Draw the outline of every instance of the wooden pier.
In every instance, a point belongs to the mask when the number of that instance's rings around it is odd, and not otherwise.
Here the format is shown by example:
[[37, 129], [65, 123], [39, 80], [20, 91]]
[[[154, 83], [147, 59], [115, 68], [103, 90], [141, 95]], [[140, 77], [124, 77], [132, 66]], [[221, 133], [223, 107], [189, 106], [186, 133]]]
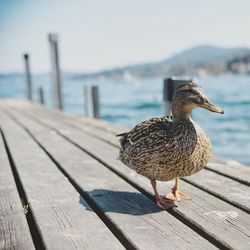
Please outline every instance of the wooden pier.
[[[192, 201], [180, 202], [176, 208], [165, 211], [156, 207], [150, 182], [125, 166], [118, 160], [118, 141], [115, 135], [125, 130], [103, 121], [78, 117], [55, 110], [48, 109], [28, 101], [7, 100], [0, 100], [0, 249], [99, 249], [237, 249], [250, 249], [250, 168], [245, 167], [236, 162], [231, 162], [221, 159], [213, 158], [205, 169], [195, 175], [182, 180], [182, 189], [193, 197]], [[167, 194], [172, 186], [172, 182], [159, 183], [160, 194]]]

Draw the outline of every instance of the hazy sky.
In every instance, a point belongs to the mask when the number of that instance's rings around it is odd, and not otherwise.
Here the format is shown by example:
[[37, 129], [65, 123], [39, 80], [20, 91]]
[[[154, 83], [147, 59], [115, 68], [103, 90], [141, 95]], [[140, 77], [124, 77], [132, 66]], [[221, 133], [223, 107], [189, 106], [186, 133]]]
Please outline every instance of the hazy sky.
[[37, 73], [48, 71], [50, 66], [50, 57], [47, 36], [47, 32], [55, 32], [59, 34], [61, 64], [63, 69], [67, 71], [81, 72], [94, 71], [119, 66], [163, 59], [175, 53], [190, 47], [202, 44], [211, 44], [225, 47], [244, 46], [250, 47], [250, 0], [239, 0], [235, 1], [223, 0], [114, 0], [0, 0], [0, 72], [23, 71], [23, 63], [21, 55], [25, 52], [31, 52], [32, 71]]

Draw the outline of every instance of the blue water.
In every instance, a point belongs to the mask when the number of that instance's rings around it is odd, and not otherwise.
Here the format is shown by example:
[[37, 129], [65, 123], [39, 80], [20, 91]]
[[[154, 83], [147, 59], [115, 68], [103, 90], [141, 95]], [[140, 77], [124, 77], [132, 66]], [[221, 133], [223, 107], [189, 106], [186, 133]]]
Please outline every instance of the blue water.
[[[212, 141], [214, 148], [214, 155], [221, 156], [228, 159], [236, 160], [242, 163], [250, 166], [250, 76], [237, 76], [227, 75], [223, 76], [209, 77], [197, 79], [204, 89], [211, 101], [220, 106], [224, 109], [225, 114], [223, 115], [212, 113], [206, 110], [194, 110], [193, 117], [208, 133]], [[111, 80], [98, 79], [90, 81], [68, 79], [64, 79], [63, 84], [63, 95], [65, 111], [71, 113], [83, 116], [85, 112], [84, 111], [83, 86], [86, 84], [91, 85], [99, 85], [102, 119], [121, 125], [125, 127], [131, 128], [139, 122], [152, 117], [163, 115], [162, 94], [162, 78], [152, 78], [150, 79], [140, 79], [133, 83]], [[0, 97], [4, 97], [25, 98], [25, 82], [22, 76], [12, 77], [0, 78]], [[40, 86], [44, 87], [46, 105], [52, 107], [53, 105], [53, 90], [51, 87], [49, 76], [37, 76], [33, 78], [34, 86], [34, 97], [37, 101], [36, 89]]]

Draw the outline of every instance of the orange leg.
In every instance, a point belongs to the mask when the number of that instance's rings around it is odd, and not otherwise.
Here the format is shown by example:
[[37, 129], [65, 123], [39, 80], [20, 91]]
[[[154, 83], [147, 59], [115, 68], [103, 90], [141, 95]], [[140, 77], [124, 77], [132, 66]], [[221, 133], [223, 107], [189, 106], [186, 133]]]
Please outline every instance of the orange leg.
[[178, 177], [176, 177], [175, 182], [175, 184], [173, 188], [172, 187], [172, 192], [170, 194], [169, 193], [167, 197], [172, 200], [178, 200], [176, 201], [187, 200], [191, 200], [192, 198], [191, 196], [184, 193], [180, 191], [180, 183], [179, 185], [180, 178]]
[[170, 208], [175, 206], [174, 200], [169, 200], [165, 198], [162, 198], [159, 194], [157, 190], [157, 187], [156, 180], [151, 180], [151, 184], [154, 190], [156, 201], [157, 206], [164, 209]]

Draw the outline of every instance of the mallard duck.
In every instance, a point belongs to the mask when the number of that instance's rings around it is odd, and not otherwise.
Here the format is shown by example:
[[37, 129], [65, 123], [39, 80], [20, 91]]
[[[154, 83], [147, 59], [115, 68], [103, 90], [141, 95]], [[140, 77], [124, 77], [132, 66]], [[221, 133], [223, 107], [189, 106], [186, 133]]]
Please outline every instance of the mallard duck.
[[[159, 118], [153, 118], [140, 123], [129, 132], [120, 134], [120, 145], [121, 145], [119, 158], [124, 164], [138, 173], [148, 178], [151, 182], [155, 194], [156, 204], [163, 209], [175, 206], [175, 201], [186, 200], [190, 200], [192, 197], [180, 191], [179, 178], [192, 175], [203, 169], [207, 163], [211, 155], [212, 147], [210, 140], [206, 133], [192, 120], [191, 115], [192, 110], [197, 107], [201, 107], [214, 112], [223, 114], [224, 111], [210, 102], [201, 87], [193, 82], [191, 82], [177, 87], [175, 93], [172, 103], [172, 116], [167, 116]], [[162, 181], [167, 181], [175, 179], [175, 184], [170, 193], [167, 197], [160, 196], [157, 190], [157, 180]]]

